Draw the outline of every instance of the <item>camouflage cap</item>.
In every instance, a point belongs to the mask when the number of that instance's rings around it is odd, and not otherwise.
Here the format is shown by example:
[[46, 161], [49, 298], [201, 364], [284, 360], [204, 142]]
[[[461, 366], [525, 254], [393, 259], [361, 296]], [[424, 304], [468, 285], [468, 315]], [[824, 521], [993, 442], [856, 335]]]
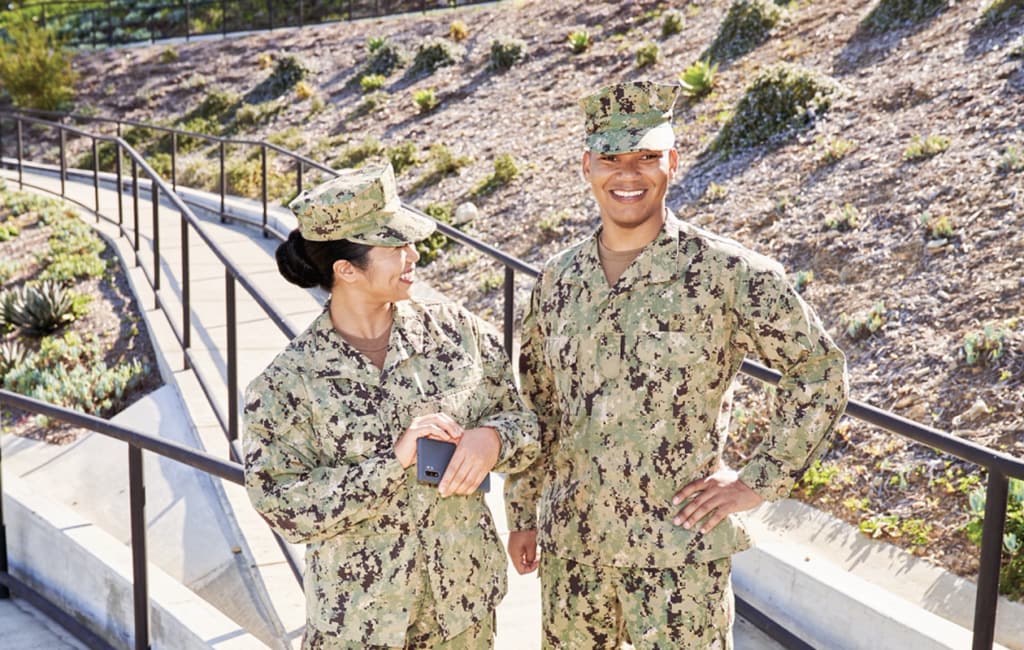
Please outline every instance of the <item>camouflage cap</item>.
[[395, 247], [419, 241], [429, 236], [435, 229], [434, 222], [403, 207], [397, 193], [395, 177], [390, 162], [341, 172], [339, 176], [301, 194], [288, 205], [297, 217], [300, 232], [306, 240], [315, 241], [346, 240], [367, 245]]
[[610, 154], [644, 150], [666, 150], [674, 147], [675, 135], [671, 125], [673, 107], [679, 91], [679, 86], [643, 81], [635, 81], [608, 86], [579, 101], [586, 118], [586, 145], [589, 150], [599, 153]]

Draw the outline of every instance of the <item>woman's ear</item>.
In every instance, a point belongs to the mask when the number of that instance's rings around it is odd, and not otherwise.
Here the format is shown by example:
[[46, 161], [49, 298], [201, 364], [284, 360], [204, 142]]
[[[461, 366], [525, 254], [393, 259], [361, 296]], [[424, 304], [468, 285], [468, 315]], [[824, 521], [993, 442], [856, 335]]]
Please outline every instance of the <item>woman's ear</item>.
[[357, 269], [349, 260], [338, 260], [333, 263], [332, 270], [337, 279], [344, 282], [351, 283], [355, 281], [357, 277]]
[[674, 148], [669, 150], [669, 174], [670, 178], [674, 178], [678, 169], [679, 159], [679, 155], [677, 150]]

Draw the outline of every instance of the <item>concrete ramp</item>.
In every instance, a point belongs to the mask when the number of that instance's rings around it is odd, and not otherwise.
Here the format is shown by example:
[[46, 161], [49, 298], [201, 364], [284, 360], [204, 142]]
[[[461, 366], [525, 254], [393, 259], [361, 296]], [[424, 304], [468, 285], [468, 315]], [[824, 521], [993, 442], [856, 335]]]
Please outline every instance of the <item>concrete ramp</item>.
[[[173, 460], [144, 452], [148, 554], [149, 560], [272, 648], [287, 648], [286, 634], [261, 578], [253, 568], [256, 564], [226, 498], [221, 481]], [[63, 504], [125, 545], [130, 543], [128, 467], [128, 445], [100, 434], [88, 434], [63, 447], [9, 435], [2, 437], [4, 471], [28, 483], [38, 494]], [[176, 389], [165, 385], [114, 417], [112, 422], [196, 448], [202, 447]]]

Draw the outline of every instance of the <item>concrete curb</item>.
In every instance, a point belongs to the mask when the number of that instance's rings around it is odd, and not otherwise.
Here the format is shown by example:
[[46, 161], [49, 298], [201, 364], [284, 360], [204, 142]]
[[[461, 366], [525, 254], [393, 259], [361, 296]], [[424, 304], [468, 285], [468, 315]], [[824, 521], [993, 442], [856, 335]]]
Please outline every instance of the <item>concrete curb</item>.
[[[130, 549], [97, 527], [82, 519], [72, 511], [39, 495], [20, 479], [7, 477], [4, 482], [4, 510], [8, 533], [9, 564], [11, 573], [85, 625], [116, 648], [128, 650], [132, 646], [134, 613], [132, 606], [132, 567]], [[201, 650], [212, 648], [227, 650], [247, 650], [266, 646], [164, 572], [151, 565], [148, 570], [151, 600], [151, 647], [181, 650]], [[91, 597], [97, 594], [103, 595], [102, 601]]]

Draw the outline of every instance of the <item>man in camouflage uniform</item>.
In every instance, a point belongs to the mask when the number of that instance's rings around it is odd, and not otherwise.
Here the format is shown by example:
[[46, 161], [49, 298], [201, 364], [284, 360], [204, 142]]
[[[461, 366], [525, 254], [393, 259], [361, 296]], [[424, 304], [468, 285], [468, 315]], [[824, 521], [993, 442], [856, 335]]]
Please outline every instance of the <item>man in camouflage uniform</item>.
[[[460, 492], [446, 473], [442, 488], [417, 483], [415, 461], [406, 469], [396, 453], [402, 439], [424, 419], [445, 417], [466, 441], [475, 427], [499, 438], [496, 471], [513, 471], [528, 465], [539, 453], [536, 419], [519, 398], [509, 363], [494, 330], [454, 304], [402, 300], [393, 304], [393, 320], [383, 367], [377, 367], [342, 335], [331, 317], [340, 295], [333, 286], [331, 301], [307, 330], [295, 338], [245, 391], [245, 483], [254, 506], [288, 542], [307, 544], [305, 581], [307, 620], [303, 649], [379, 648], [440, 648], [470, 650], [493, 647], [494, 610], [506, 592], [506, 559], [483, 495], [472, 486]], [[404, 246], [431, 233], [432, 223], [398, 206], [391, 169], [382, 174], [353, 173], [331, 182], [292, 203], [306, 241], [349, 240], [376, 246]]]
[[[665, 206], [668, 183], [679, 165], [670, 118], [677, 87], [637, 81], [605, 88], [580, 102], [586, 115], [587, 146], [581, 166], [600, 208], [601, 226], [594, 235], [550, 259], [536, 285], [524, 323], [520, 369], [523, 393], [541, 420], [541, 461], [505, 483], [510, 556], [520, 574], [540, 568], [543, 597], [543, 640], [545, 648], [616, 648], [629, 639], [638, 648], [731, 648], [732, 598], [729, 579], [731, 555], [750, 546], [748, 535], [732, 514], [786, 495], [845, 409], [847, 390], [845, 360], [810, 309], [788, 283], [780, 264], [677, 219]], [[738, 474], [721, 463], [729, 416], [720, 406], [746, 354], [755, 355], [782, 373], [764, 442]]]

